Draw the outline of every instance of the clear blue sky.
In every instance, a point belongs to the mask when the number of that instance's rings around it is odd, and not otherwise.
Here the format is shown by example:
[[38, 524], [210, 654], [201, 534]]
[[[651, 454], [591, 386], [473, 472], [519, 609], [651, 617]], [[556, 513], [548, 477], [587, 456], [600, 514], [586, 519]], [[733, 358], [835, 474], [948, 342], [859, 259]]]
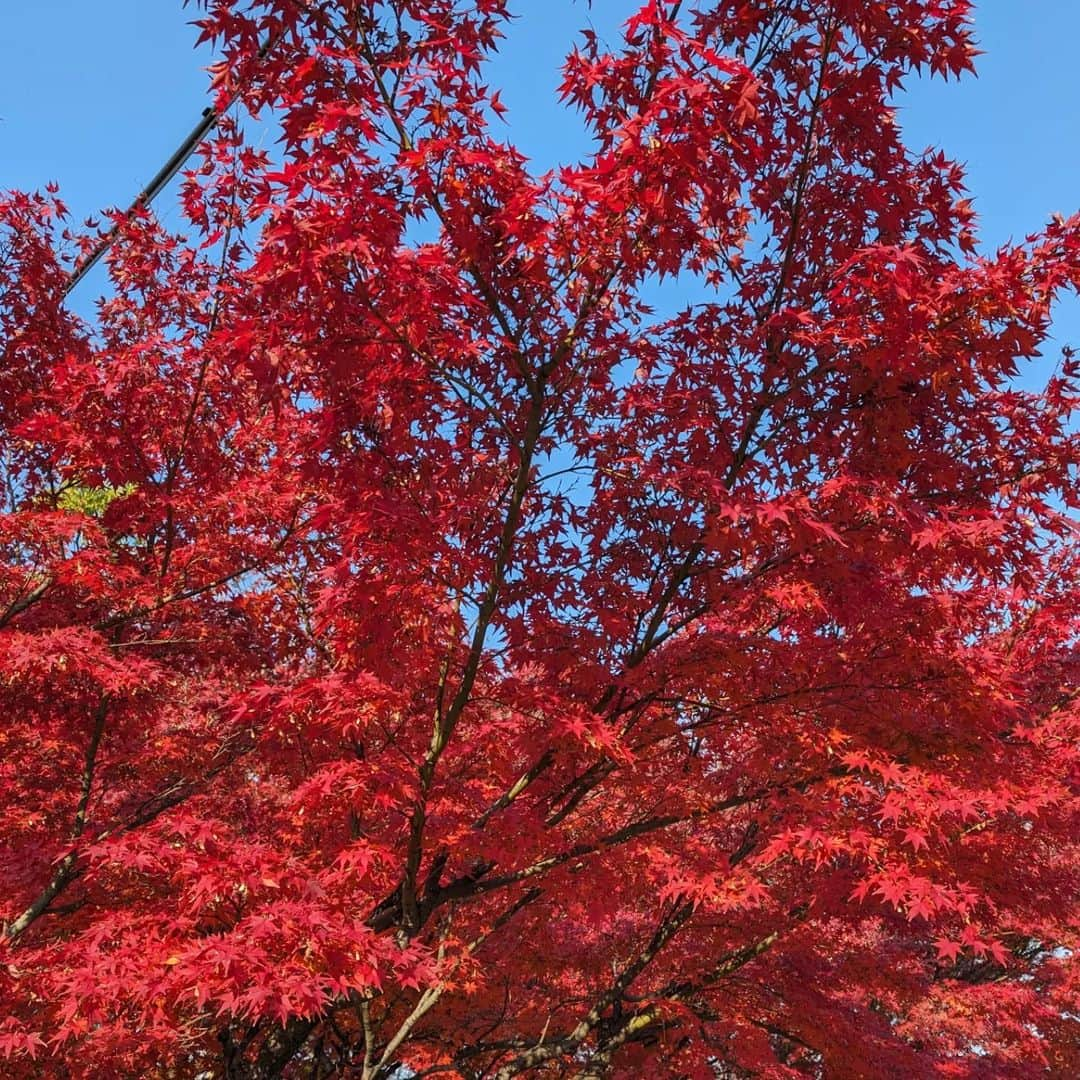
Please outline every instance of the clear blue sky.
[[[127, 204], [192, 126], [205, 103], [207, 54], [193, 51], [195, 9], [176, 0], [37, 0], [0, 4], [0, 187], [34, 188], [56, 179], [77, 220], [110, 204]], [[1075, 53], [1080, 34], [1080, 0], [983, 0], [977, 6], [977, 28], [982, 50], [979, 78], [945, 84], [938, 79], [914, 86], [902, 103], [902, 119], [913, 146], [938, 145], [967, 165], [985, 240], [990, 246], [1038, 228], [1052, 212], [1080, 210], [1080, 84]], [[572, 118], [555, 110], [553, 93], [562, 54], [575, 29], [586, 22], [608, 35], [634, 6], [633, 0], [594, 0], [591, 11], [582, 0], [511, 0], [511, 8], [520, 17], [491, 76], [511, 110], [509, 120], [522, 148], [544, 166], [573, 156], [582, 147]], [[1058, 338], [1080, 345], [1080, 304], [1065, 304], [1055, 325]], [[157, 206], [165, 220], [180, 223], [171, 192]]]

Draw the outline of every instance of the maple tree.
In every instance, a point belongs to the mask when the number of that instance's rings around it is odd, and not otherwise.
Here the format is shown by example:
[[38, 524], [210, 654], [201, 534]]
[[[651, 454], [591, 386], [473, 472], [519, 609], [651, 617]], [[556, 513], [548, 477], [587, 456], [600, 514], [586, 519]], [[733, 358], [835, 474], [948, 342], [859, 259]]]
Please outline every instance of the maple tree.
[[[629, 5], [620, 42], [585, 33], [568, 55], [561, 94], [588, 124], [593, 154], [541, 176], [515, 148], [484, 67], [508, 21], [506, 0], [204, 0], [199, 26], [222, 54], [215, 93], [281, 125], [273, 154], [246, 144], [242, 125], [225, 117], [182, 183], [186, 235], [169, 234], [143, 205], [114, 219], [109, 291], [91, 324], [66, 308], [69, 274], [97, 237], [68, 235], [55, 191], [0, 200], [0, 397], [5, 505], [0, 520], [0, 1072], [12, 1077], [775, 1077], [1078, 1076], [1077, 944], [1076, 433], [1069, 425], [1080, 367], [1067, 350], [1040, 390], [1020, 390], [1013, 376], [1046, 342], [1054, 299], [1080, 282], [1080, 219], [1056, 219], [1021, 243], [982, 253], [957, 164], [904, 146], [890, 98], [912, 72], [961, 76], [975, 57], [967, 0], [706, 0]], [[703, 297], [672, 316], [648, 305], [656, 277], [684, 282]]]

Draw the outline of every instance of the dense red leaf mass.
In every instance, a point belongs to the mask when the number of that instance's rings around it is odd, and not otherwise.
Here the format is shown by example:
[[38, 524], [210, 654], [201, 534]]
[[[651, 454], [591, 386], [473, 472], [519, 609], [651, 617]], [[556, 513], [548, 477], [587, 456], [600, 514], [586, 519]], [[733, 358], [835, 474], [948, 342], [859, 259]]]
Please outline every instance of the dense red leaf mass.
[[[224, 55], [215, 90], [281, 125], [273, 152], [247, 145], [236, 122], [221, 126], [183, 182], [188, 236], [169, 235], [145, 208], [117, 220], [109, 291], [91, 325], [65, 308], [64, 288], [79, 250], [54, 193], [0, 201], [0, 394], [5, 506], [0, 521], [0, 1073], [13, 1077], [781, 1077], [1080, 1076], [1077, 995], [1077, 577], [1074, 407], [1080, 368], [1067, 351], [1042, 390], [1021, 391], [1014, 377], [1046, 340], [1054, 297], [1080, 283], [1080, 219], [1058, 219], [1020, 244], [981, 254], [960, 167], [903, 145], [889, 97], [914, 71], [961, 76], [974, 59], [968, 0], [650, 0], [611, 44], [586, 33], [567, 58], [562, 93], [595, 139], [588, 159], [540, 176], [514, 147], [483, 66], [507, 25], [506, 0], [205, 0], [199, 25]], [[702, 298], [672, 317], [647, 306], [656, 278], [676, 278]]]

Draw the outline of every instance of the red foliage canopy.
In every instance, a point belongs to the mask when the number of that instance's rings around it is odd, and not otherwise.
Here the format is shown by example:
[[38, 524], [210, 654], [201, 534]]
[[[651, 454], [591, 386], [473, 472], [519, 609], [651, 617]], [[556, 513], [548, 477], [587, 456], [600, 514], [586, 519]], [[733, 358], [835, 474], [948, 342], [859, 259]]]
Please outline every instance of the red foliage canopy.
[[[184, 182], [188, 237], [169, 235], [145, 209], [118, 219], [109, 292], [91, 326], [66, 311], [63, 292], [78, 246], [56, 234], [65, 211], [54, 196], [7, 195], [0, 204], [0, 416], [6, 503], [0, 521], [0, 1001], [0, 1072], [11, 1077], [777, 1077], [1080, 1076], [1075, 965], [1078, 887], [1075, 500], [1077, 364], [1067, 352], [1041, 392], [1021, 392], [1012, 377], [1046, 338], [1054, 297], [1080, 282], [1080, 220], [1058, 220], [1018, 245], [979, 255], [957, 165], [904, 147], [888, 100], [913, 70], [960, 76], [973, 58], [968, 0], [650, 0], [611, 47], [587, 33], [567, 59], [562, 93], [587, 122], [596, 151], [583, 162], [540, 176], [510, 143], [482, 71], [507, 19], [506, 0], [208, 0], [200, 26], [224, 55], [216, 92], [281, 123], [282, 149], [267, 155], [226, 123]], [[704, 300], [663, 318], [644, 302], [657, 275], [691, 283]]]

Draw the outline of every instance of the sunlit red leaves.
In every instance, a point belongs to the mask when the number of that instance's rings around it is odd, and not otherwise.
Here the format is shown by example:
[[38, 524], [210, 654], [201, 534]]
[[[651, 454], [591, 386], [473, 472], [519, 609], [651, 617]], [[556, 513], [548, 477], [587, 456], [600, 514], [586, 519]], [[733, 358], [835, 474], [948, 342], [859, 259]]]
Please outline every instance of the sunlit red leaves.
[[[277, 151], [252, 148], [227, 118], [182, 187], [192, 241], [164, 231], [144, 207], [123, 222], [109, 255], [113, 284], [91, 333], [63, 311], [55, 200], [9, 196], [2, 212], [0, 417], [7, 498], [0, 524], [0, 678], [4, 944], [0, 1052], [19, 1076], [39, 1075], [44, 1054], [77, 1074], [194, 1075], [237, 1052], [253, 1067], [295, 1037], [293, 1068], [353, 1069], [368, 1054], [413, 1069], [510, 1068], [522, 1047], [548, 1047], [554, 1072], [610, 1061], [615, 1076], [710, 1076], [715, 1062], [770, 1075], [976, 1075], [1037, 1060], [1070, 1076], [1076, 1040], [1067, 1020], [1076, 872], [1075, 527], [1060, 511], [1074, 501], [1076, 362], [1068, 355], [1042, 395], [1009, 382], [1045, 339], [1054, 296], [1080, 279], [1078, 221], [1062, 219], [1024, 244], [972, 260], [974, 219], [956, 163], [903, 147], [888, 96], [916, 68], [959, 75], [973, 59], [968, 4], [914, 0], [717, 4], [628, 6], [622, 40], [587, 32], [567, 62], [561, 91], [595, 137], [595, 154], [539, 177], [511, 143], [481, 61], [511, 27], [499, 0], [300, 5], [205, 3], [200, 32], [222, 50], [216, 88], [282, 128]], [[653, 295], [657, 279], [680, 292], [674, 306]]]

